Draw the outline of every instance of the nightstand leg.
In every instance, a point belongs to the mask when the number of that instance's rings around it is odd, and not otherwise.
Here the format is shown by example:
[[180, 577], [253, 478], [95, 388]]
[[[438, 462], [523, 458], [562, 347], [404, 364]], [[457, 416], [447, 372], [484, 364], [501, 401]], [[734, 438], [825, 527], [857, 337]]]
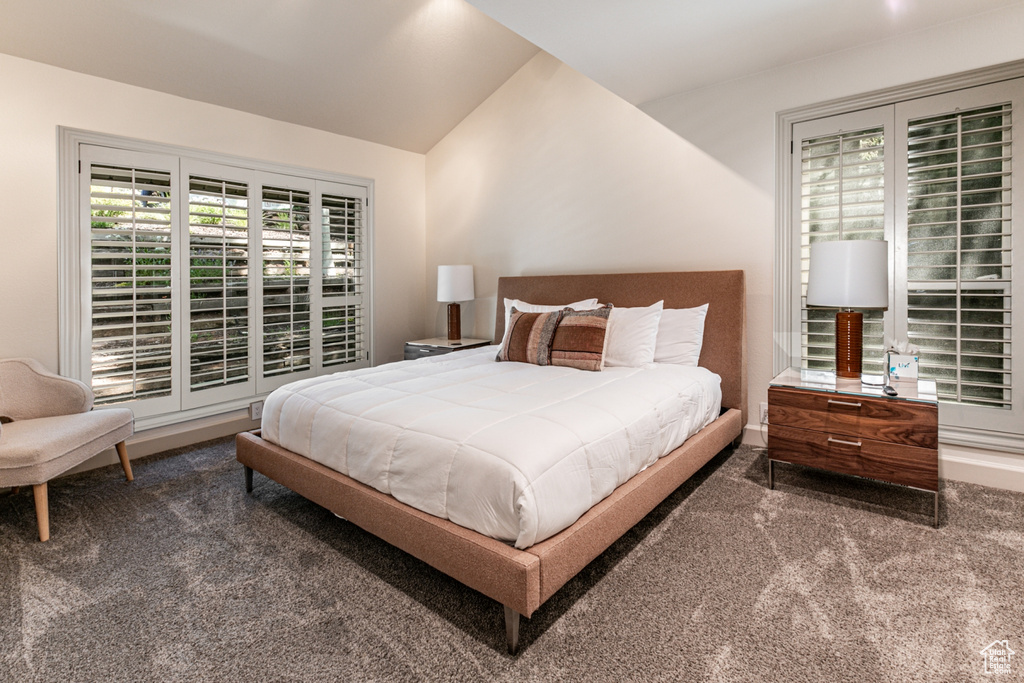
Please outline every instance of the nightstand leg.
[[774, 490], [774, 461], [771, 459], [769, 459], [768, 464], [768, 481], [770, 490]]
[[939, 493], [937, 490], [934, 494], [934, 527], [937, 528], [939, 527]]

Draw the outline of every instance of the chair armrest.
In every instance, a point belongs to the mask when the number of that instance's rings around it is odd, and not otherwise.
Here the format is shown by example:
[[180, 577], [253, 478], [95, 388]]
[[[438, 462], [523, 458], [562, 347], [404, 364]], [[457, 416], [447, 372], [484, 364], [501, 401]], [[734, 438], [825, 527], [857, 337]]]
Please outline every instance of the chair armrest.
[[0, 415], [19, 420], [74, 414], [90, 411], [93, 404], [93, 394], [90, 388], [80, 381], [59, 376], [49, 371], [35, 359], [19, 358], [0, 360]]

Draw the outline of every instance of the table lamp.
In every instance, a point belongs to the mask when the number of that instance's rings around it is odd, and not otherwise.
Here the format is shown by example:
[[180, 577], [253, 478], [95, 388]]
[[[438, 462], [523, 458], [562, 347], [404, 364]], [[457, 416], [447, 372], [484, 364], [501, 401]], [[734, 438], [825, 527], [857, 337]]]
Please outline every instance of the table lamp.
[[460, 341], [461, 335], [460, 301], [468, 301], [475, 298], [473, 279], [473, 265], [439, 265], [438, 270], [438, 280], [437, 301], [448, 303], [448, 341]]
[[839, 307], [836, 317], [836, 376], [846, 378], [860, 378], [862, 366], [862, 341], [863, 313], [851, 309], [885, 309], [888, 305], [888, 243], [880, 240], [840, 240], [811, 243], [807, 297], [807, 306]]

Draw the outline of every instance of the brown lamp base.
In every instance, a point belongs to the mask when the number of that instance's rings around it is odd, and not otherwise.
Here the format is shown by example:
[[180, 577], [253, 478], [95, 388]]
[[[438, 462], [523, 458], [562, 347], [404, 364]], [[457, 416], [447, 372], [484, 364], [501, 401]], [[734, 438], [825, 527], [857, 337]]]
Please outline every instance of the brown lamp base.
[[448, 341], [459, 341], [461, 338], [461, 328], [460, 307], [460, 303], [448, 303]]
[[844, 378], [860, 378], [862, 370], [862, 332], [863, 318], [862, 313], [855, 311], [839, 311], [836, 316], [836, 376]]

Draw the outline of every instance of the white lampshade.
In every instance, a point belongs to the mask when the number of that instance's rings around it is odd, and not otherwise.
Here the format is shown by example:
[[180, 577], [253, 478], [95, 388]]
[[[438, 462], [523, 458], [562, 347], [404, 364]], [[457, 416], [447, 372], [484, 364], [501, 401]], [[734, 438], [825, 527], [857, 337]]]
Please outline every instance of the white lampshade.
[[475, 298], [473, 279], [473, 265], [439, 265], [438, 270], [438, 281], [437, 298], [438, 302], [451, 302], [468, 301]]
[[888, 246], [886, 241], [876, 240], [840, 240], [811, 243], [807, 300], [807, 305], [858, 309], [877, 308], [888, 308]]

